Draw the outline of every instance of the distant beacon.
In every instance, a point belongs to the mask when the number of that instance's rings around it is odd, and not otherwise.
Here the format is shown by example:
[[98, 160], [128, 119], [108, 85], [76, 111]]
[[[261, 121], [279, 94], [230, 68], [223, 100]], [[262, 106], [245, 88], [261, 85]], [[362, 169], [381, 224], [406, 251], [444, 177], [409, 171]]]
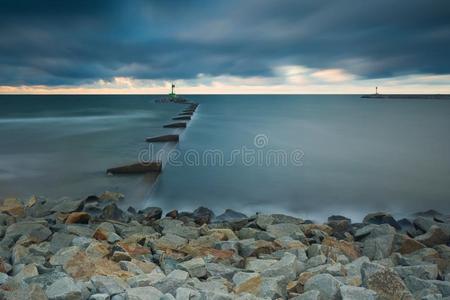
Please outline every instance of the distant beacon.
[[175, 98], [177, 97], [175, 93], [174, 92], [175, 85], [173, 82], [171, 85], [171, 93], [169, 93], [169, 97], [171, 98]]

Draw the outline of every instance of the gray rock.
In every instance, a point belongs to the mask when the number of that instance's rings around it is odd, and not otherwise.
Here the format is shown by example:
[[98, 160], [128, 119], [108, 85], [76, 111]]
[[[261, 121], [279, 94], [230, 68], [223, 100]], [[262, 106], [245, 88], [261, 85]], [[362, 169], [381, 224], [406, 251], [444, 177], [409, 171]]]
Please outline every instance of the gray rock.
[[292, 300], [322, 300], [322, 298], [320, 296], [320, 292], [317, 290], [312, 290], [305, 292], [293, 298], [290, 299]]
[[305, 291], [316, 290], [320, 291], [321, 296], [327, 299], [339, 299], [340, 295], [340, 288], [342, 284], [339, 281], [329, 274], [319, 274], [314, 276], [307, 280], [304, 287]]
[[286, 288], [287, 282], [286, 277], [282, 276], [278, 276], [274, 277], [264, 277], [262, 280], [260, 287], [259, 296], [265, 298], [275, 299], [282, 298], [286, 298], [287, 294]]
[[323, 250], [323, 246], [320, 244], [313, 244], [309, 246], [306, 251], [309, 258], [311, 258], [318, 255], [322, 255], [324, 254]]
[[268, 225], [267, 227], [267, 231], [277, 238], [280, 238], [285, 236], [289, 236], [295, 239], [303, 240], [306, 238], [299, 225], [291, 223], [280, 223], [278, 224]]
[[432, 291], [433, 289], [434, 293], [440, 292], [439, 291], [439, 290], [433, 283], [428, 280], [424, 280], [414, 276], [409, 276], [404, 279], [404, 281], [409, 290], [413, 293], [415, 293], [424, 290]]
[[388, 257], [392, 253], [394, 240], [396, 233], [395, 229], [389, 225], [383, 224], [384, 225], [379, 225], [375, 228], [372, 229], [368, 237], [366, 237], [363, 243], [363, 255], [368, 257], [372, 260], [382, 259]]
[[119, 265], [122, 270], [130, 272], [137, 275], [144, 274], [143, 270], [140, 268], [135, 264], [129, 261], [121, 261], [120, 260]]
[[178, 267], [183, 270], [188, 272], [191, 277], [204, 277], [206, 274], [206, 267], [205, 262], [203, 258], [197, 257], [199, 258], [194, 258], [188, 261], [178, 264]]
[[50, 210], [54, 212], [67, 213], [78, 211], [82, 208], [84, 201], [79, 199], [75, 200], [64, 197], [58, 200], [58, 204], [54, 206], [54, 207]]
[[58, 271], [54, 271], [46, 273], [40, 274], [36, 276], [25, 279], [26, 284], [36, 284], [45, 289], [49, 286], [55, 282], [60, 279], [68, 276], [66, 273]]
[[400, 275], [400, 277], [405, 278], [410, 276], [414, 276], [422, 279], [429, 280], [433, 280], [437, 278], [438, 274], [438, 269], [437, 265], [433, 264], [422, 264], [424, 265], [408, 266], [398, 266], [394, 268], [394, 271]]
[[214, 222], [234, 222], [246, 219], [248, 218], [245, 214], [238, 212], [235, 211], [230, 209], [226, 209], [224, 213], [218, 216], [214, 219]]
[[302, 266], [295, 255], [289, 253], [285, 253], [281, 260], [277, 261], [272, 264], [268, 265], [267, 267], [260, 271], [261, 275], [265, 277], [270, 277], [283, 276], [289, 280], [295, 280], [302, 269]]
[[68, 261], [73, 258], [73, 256], [80, 252], [80, 248], [76, 246], [70, 246], [72, 247], [63, 248], [58, 251], [51, 257], [49, 261], [51, 265], [65, 265], [67, 261]]
[[438, 288], [441, 293], [443, 297], [449, 297], [450, 295], [450, 282], [448, 281], [434, 280], [428, 281], [433, 284]]
[[51, 253], [55, 253], [59, 251], [60, 249], [68, 247], [72, 245], [72, 242], [76, 235], [66, 233], [62, 232], [55, 232], [52, 237], [50, 243], [50, 249], [49, 249]]
[[443, 244], [447, 244], [450, 240], [450, 234], [449, 234], [440, 227], [433, 225], [428, 230], [425, 234], [415, 237], [415, 240], [429, 247], [434, 247], [432, 246]]
[[64, 277], [57, 280], [48, 287], [45, 292], [49, 300], [75, 300], [82, 299], [82, 293], [79, 287], [72, 278], [68, 277]]
[[163, 295], [158, 289], [148, 286], [150, 287], [139, 287], [126, 289], [126, 293], [127, 297], [128, 300], [160, 300]]
[[388, 224], [398, 230], [402, 229], [401, 228], [400, 226], [394, 218], [389, 213], [383, 212], [377, 212], [375, 213], [367, 214], [363, 220], [363, 223], [368, 224], [375, 224], [379, 225], [384, 224]]
[[197, 227], [184, 225], [181, 221], [177, 220], [170, 220], [173, 222], [165, 222], [162, 233], [165, 235], [172, 234], [181, 237], [189, 239], [197, 239], [200, 235], [199, 228]]
[[412, 296], [405, 284], [397, 273], [390, 269], [382, 266], [378, 264], [370, 263], [363, 263], [361, 268], [362, 282], [363, 286], [370, 289], [375, 291], [381, 299], [403, 299], [412, 298]]
[[7, 274], [3, 273], [0, 272], [0, 285], [2, 285], [6, 283], [10, 278]]
[[240, 270], [234, 267], [218, 263], [206, 263], [207, 276], [212, 277], [221, 277], [225, 278], [231, 282], [233, 275]]
[[79, 247], [81, 249], [85, 250], [91, 243], [95, 241], [94, 239], [88, 237], [80, 236], [75, 236], [72, 241], [71, 245]]
[[248, 239], [254, 239], [256, 236], [258, 232], [260, 232], [261, 231], [254, 228], [252, 228], [246, 227], [239, 230], [238, 235], [241, 240]]
[[89, 300], [109, 300], [110, 298], [111, 297], [107, 294], [103, 293], [104, 294], [99, 293], [98, 294], [94, 294], [89, 297]]
[[255, 256], [262, 254], [268, 254], [272, 252], [274, 248], [271, 242], [261, 240], [247, 239], [245, 240], [241, 240], [238, 242], [239, 248], [239, 254], [244, 257]]
[[274, 220], [274, 219], [271, 215], [259, 214], [256, 217], [255, 222], [258, 227], [264, 230], [266, 230], [269, 225], [273, 224]]
[[96, 290], [100, 293], [106, 293], [110, 295], [120, 294], [120, 293], [124, 292], [127, 287], [128, 289], [128, 286], [124, 281], [117, 277], [104, 276], [98, 275], [96, 275], [91, 277], [91, 281]]
[[189, 273], [181, 270], [174, 270], [166, 277], [162, 280], [156, 282], [153, 286], [163, 293], [170, 293], [175, 296], [176, 290], [177, 288], [181, 286], [185, 283], [189, 276]]
[[342, 299], [343, 300], [378, 300], [377, 293], [371, 290], [362, 287], [358, 287], [346, 285], [344, 285], [340, 287], [340, 291]]
[[200, 225], [205, 224], [209, 224], [214, 217], [214, 213], [209, 209], [205, 207], [199, 207], [192, 213], [192, 217], [196, 223]]
[[327, 260], [326, 256], [322, 255], [318, 255], [313, 257], [312, 257], [309, 259], [307, 261], [305, 266], [307, 270], [308, 269], [313, 268], [324, 264], [328, 261]]
[[79, 224], [70, 224], [72, 225], [67, 225], [66, 229], [68, 233], [71, 233], [78, 236], [91, 237], [93, 236], [94, 231], [89, 225]]

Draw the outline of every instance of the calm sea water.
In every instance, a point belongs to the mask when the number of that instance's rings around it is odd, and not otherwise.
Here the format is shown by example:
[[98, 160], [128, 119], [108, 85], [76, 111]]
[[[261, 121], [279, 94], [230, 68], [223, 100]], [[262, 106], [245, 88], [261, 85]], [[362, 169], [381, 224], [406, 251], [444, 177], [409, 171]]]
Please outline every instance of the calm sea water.
[[[150, 149], [144, 141], [145, 137], [174, 131], [161, 127], [182, 109], [178, 104], [155, 104], [156, 96], [0, 96], [0, 197], [17, 196], [25, 198], [33, 194], [53, 197], [98, 194], [105, 190], [120, 191], [126, 195], [126, 205], [143, 206], [155, 205], [168, 209], [191, 209], [203, 204], [219, 212], [226, 207], [249, 213], [259, 211], [284, 212], [309, 218], [320, 218], [332, 214], [344, 214], [357, 219], [370, 211], [387, 210], [399, 215], [432, 208], [448, 213], [450, 196], [450, 102], [441, 100], [402, 100], [362, 99], [355, 95], [299, 96], [189, 96], [201, 104], [176, 148], [177, 155], [154, 183], [151, 176], [107, 176], [104, 171], [109, 167], [136, 161], [140, 153], [151, 150], [151, 156], [166, 144]], [[269, 153], [302, 153], [300, 163], [258, 163], [231, 156], [245, 148], [266, 159]], [[196, 156], [201, 158], [208, 150], [220, 155], [228, 164], [223, 166], [218, 160], [195, 162]], [[255, 145], [255, 137], [261, 139]]]

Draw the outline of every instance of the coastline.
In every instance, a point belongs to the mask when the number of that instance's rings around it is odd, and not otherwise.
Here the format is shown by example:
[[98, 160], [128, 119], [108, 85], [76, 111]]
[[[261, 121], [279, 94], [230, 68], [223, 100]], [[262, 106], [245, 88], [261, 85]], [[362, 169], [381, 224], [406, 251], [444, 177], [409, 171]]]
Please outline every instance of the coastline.
[[435, 100], [433, 99], [440, 100], [450, 100], [450, 95], [448, 94], [372, 94], [368, 95], [364, 95], [360, 97], [362, 98], [379, 99], [424, 99]]
[[369, 213], [361, 223], [355, 223], [344, 216], [330, 216], [324, 224], [280, 214], [256, 214], [250, 217], [230, 209], [217, 216], [208, 208], [200, 207], [192, 212], [164, 211], [157, 207], [148, 207], [139, 211], [131, 207], [125, 211], [117, 207], [125, 198], [120, 193], [106, 192], [98, 196], [90, 196], [84, 199], [51, 200], [35, 196], [24, 202], [14, 198], [4, 199], [0, 204], [2, 227], [0, 278], [2, 299], [253, 299], [401, 299], [450, 296], [450, 217], [434, 211], [419, 213], [411, 220], [396, 220], [388, 213]]

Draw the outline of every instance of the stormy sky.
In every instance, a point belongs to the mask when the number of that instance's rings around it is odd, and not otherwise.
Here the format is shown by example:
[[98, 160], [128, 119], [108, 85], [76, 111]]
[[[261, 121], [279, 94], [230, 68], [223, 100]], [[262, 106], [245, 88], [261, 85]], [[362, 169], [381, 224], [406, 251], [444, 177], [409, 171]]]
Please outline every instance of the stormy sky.
[[229, 88], [239, 91], [249, 87], [271, 87], [276, 91], [286, 88], [296, 92], [313, 87], [318, 91], [351, 91], [379, 84], [405, 91], [415, 91], [424, 87], [431, 91], [449, 91], [450, 67], [450, 0], [337, 0], [302, 0], [150, 1], [89, 0], [69, 1], [1, 0], [0, 7], [0, 92], [40, 89], [49, 90], [107, 90], [116, 88], [141, 90], [164, 87], [171, 81], [175, 81], [195, 92], [205, 87], [214, 92]]

